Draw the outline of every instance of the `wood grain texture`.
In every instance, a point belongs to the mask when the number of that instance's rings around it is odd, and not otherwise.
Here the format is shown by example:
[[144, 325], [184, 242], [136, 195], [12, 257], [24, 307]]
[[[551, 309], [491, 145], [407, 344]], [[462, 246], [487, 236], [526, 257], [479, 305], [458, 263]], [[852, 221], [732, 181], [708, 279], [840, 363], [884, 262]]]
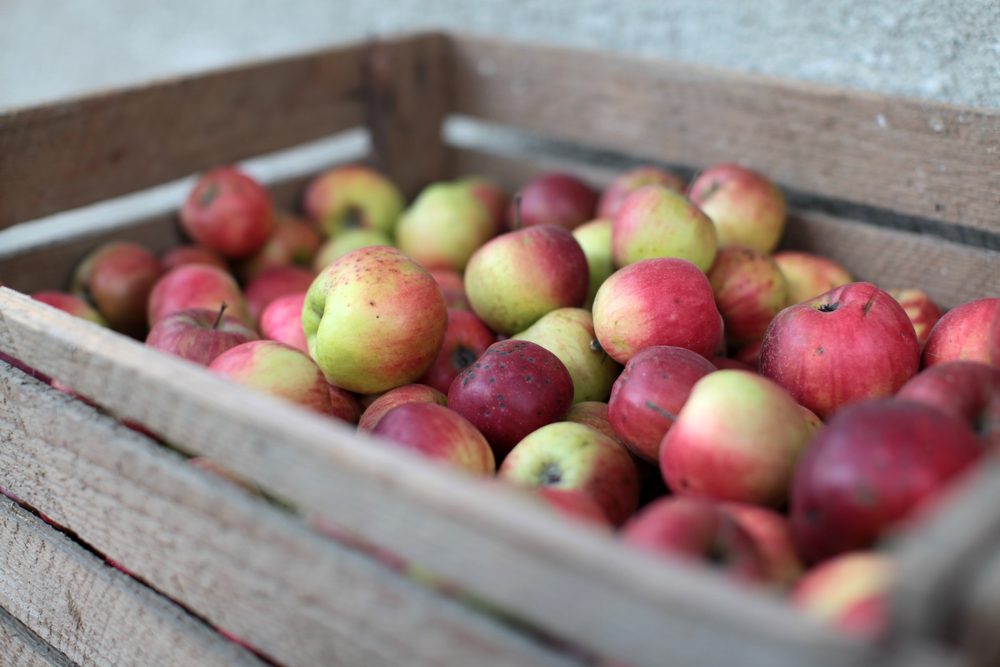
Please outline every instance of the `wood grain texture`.
[[[310, 514], [323, 515], [371, 543], [420, 564], [493, 604], [580, 646], [637, 665], [814, 665], [856, 665], [873, 658], [874, 647], [842, 638], [791, 611], [779, 601], [739, 588], [703, 568], [662, 561], [625, 548], [607, 535], [587, 526], [570, 524], [542, 510], [535, 501], [493, 481], [471, 479], [361, 437], [341, 425], [212, 376], [204, 370], [43, 306], [9, 289], [0, 289], [0, 349], [59, 379], [125, 417], [136, 420], [187, 449], [212, 458]], [[80, 475], [61, 473], [58, 480]], [[254, 577], [264, 582], [275, 575]]]
[[288, 147], [353, 127], [363, 123], [362, 64], [364, 47], [356, 45], [176, 79], [0, 115], [0, 228], [156, 185], [213, 167]]
[[986, 555], [981, 555], [980, 560], [984, 567], [977, 568], [976, 574], [969, 583], [968, 588], [970, 592], [966, 605], [960, 611], [962, 621], [956, 631], [963, 653], [969, 657], [968, 667], [994, 667], [1000, 663], [1000, 636], [997, 632], [997, 628], [1000, 623], [1000, 550], [995, 549]]
[[[231, 665], [262, 666], [249, 652], [223, 637], [176, 605], [110, 566], [7, 498], [0, 496], [0, 538], [5, 546], [0, 552], [0, 604], [39, 636], [75, 663], [84, 666], [104, 667], [113, 665], [164, 664]], [[10, 440], [9, 421], [5, 420], [5, 451], [17, 444]]]
[[430, 34], [418, 40], [375, 42], [367, 49], [365, 65], [367, 92], [366, 116], [374, 148], [375, 164], [401, 188], [407, 197], [413, 197], [424, 185], [444, 178], [448, 170], [447, 161], [449, 154], [441, 138], [441, 126], [451, 104], [451, 71], [447, 38], [443, 35]]
[[42, 640], [21, 622], [0, 606], [0, 663], [6, 667], [73, 667], [74, 663], [64, 655]]
[[[506, 627], [420, 587], [396, 573], [307, 530], [302, 523], [222, 479], [186, 463], [177, 455], [87, 406], [1, 364], [0, 483], [156, 588], [285, 665], [543, 665], [567, 667], [577, 662], [526, 640]], [[189, 628], [150, 617], [158, 607], [140, 596], [151, 592], [101, 564], [95, 573], [86, 562], [63, 564], [59, 551], [73, 546], [39, 522], [26, 526], [24, 517], [9, 511], [0, 517], [0, 534], [15, 542], [2, 556], [0, 600], [40, 626], [38, 632], [83, 664], [253, 664], [231, 649], [228, 659], [195, 650], [202, 635], [220, 638], [204, 626]], [[125, 579], [122, 593], [113, 587]]]
[[802, 191], [1000, 233], [1000, 111], [953, 107], [942, 103], [886, 97], [881, 95], [717, 70], [702, 66], [456, 35], [453, 39], [455, 112], [535, 131], [551, 137], [701, 169], [716, 163], [739, 161], [760, 170], [784, 186]]

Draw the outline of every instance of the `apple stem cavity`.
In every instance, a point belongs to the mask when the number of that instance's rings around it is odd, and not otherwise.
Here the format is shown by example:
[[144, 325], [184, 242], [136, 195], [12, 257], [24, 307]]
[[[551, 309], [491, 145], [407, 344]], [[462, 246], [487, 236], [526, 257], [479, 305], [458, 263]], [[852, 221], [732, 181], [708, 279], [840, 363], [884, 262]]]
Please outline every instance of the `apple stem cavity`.
[[541, 470], [541, 481], [544, 486], [552, 486], [557, 484], [562, 481], [561, 472], [557, 464], [549, 463]]
[[228, 306], [225, 302], [222, 302], [219, 309], [216, 319], [213, 325], [213, 330], [217, 330], [222, 321], [224, 313]]
[[357, 229], [362, 227], [363, 219], [363, 211], [359, 206], [353, 205], [349, 205], [344, 213], [343, 224], [345, 229]]
[[832, 302], [834, 303], [829, 303], [821, 305], [818, 309], [821, 312], [827, 313], [836, 311], [839, 307], [839, 302]]

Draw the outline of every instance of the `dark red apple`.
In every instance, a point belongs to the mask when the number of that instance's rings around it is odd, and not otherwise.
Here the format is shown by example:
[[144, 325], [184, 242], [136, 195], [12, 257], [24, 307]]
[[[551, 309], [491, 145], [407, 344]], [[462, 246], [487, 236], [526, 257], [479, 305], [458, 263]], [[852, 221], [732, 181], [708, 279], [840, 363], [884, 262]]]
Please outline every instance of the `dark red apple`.
[[947, 361], [932, 366], [920, 372], [905, 384], [897, 394], [898, 398], [916, 401], [936, 407], [969, 424], [988, 447], [1000, 447], [1000, 368], [975, 361]]
[[205, 309], [191, 309], [174, 312], [160, 319], [150, 331], [146, 339], [146, 344], [152, 347], [207, 367], [216, 357], [231, 348], [258, 338], [256, 332], [238, 319], [224, 314], [224, 308], [217, 311]]
[[461, 274], [451, 269], [434, 269], [429, 271], [430, 275], [435, 279], [442, 291], [447, 308], [452, 309], [472, 310], [465, 292], [464, 280]]
[[214, 169], [204, 174], [199, 178], [184, 204], [180, 213], [181, 224], [187, 234], [199, 244], [207, 247], [227, 258], [245, 258], [260, 250], [266, 242], [274, 227], [274, 209], [271, 197], [267, 190], [255, 180], [236, 168], [227, 166]]
[[154, 285], [162, 274], [162, 267], [154, 254], [139, 244], [128, 242], [110, 242], [101, 246], [89, 254], [80, 264], [74, 273], [70, 289], [71, 293], [91, 303], [113, 329], [132, 335], [142, 334], [146, 324], [146, 308]]
[[444, 393], [449, 390], [451, 384], [461, 371], [476, 361], [496, 339], [496, 334], [481, 320], [468, 310], [448, 309], [448, 324], [440, 352], [431, 367], [419, 381]]
[[520, 203], [518, 219], [517, 195], [508, 208], [507, 222], [510, 229], [515, 229], [540, 225], [555, 225], [570, 230], [594, 218], [598, 196], [595, 190], [574, 176], [565, 173], [553, 172], [538, 177], [519, 190]]

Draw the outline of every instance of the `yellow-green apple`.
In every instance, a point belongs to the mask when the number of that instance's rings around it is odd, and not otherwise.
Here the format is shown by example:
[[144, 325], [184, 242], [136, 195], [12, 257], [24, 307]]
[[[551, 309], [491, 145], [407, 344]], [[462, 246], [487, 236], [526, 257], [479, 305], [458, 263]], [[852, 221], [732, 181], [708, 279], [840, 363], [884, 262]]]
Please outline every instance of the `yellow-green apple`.
[[160, 258], [160, 263], [164, 273], [168, 272], [177, 267], [187, 264], [205, 264], [213, 266], [225, 271], [229, 270], [227, 263], [218, 253], [204, 246], [189, 244], [175, 247], [164, 253]]
[[927, 339], [933, 326], [941, 317], [941, 311], [928, 294], [920, 289], [910, 288], [906, 289], [891, 289], [886, 291], [897, 300], [904, 309], [913, 324], [918, 343], [923, 346]]
[[79, 318], [87, 320], [102, 326], [108, 326], [107, 322], [97, 311], [81, 298], [68, 293], [55, 290], [43, 290], [31, 294], [32, 299], [46, 304]]
[[206, 366], [222, 353], [231, 348], [259, 338], [254, 330], [238, 319], [224, 314], [224, 307], [216, 311], [201, 309], [192, 309], [177, 311], [163, 317], [152, 327], [146, 339], [146, 345], [202, 365]]
[[260, 331], [263, 338], [284, 343], [301, 351], [308, 354], [308, 345], [302, 325], [302, 312], [306, 296], [306, 290], [298, 293], [289, 294], [276, 299], [266, 306], [260, 317]]
[[796, 400], [824, 419], [846, 404], [869, 398], [891, 396], [917, 372], [920, 361], [920, 348], [912, 325], [906, 313], [896, 300], [872, 284], [861, 282], [838, 287], [814, 299], [786, 308], [773, 319], [762, 342], [759, 367], [761, 374], [784, 386]]
[[715, 366], [702, 356], [684, 348], [669, 346], [652, 346], [644, 349], [630, 359], [614, 384], [608, 404], [608, 420], [618, 436], [636, 456], [653, 463], [658, 461], [660, 444], [664, 436], [674, 423], [692, 388], [701, 378], [716, 371]]
[[888, 604], [889, 590], [896, 572], [895, 563], [888, 555], [872, 551], [855, 551], [835, 557], [808, 571], [791, 592], [789, 600], [794, 607], [838, 629], [853, 635], [869, 638], [874, 638], [884, 634], [887, 628], [889, 615]]
[[447, 329], [439, 353], [431, 366], [419, 381], [442, 392], [447, 392], [451, 384], [461, 371], [476, 361], [496, 339], [496, 335], [474, 314], [466, 310], [449, 308]]
[[720, 249], [708, 274], [715, 296], [717, 306], [723, 318], [726, 340], [731, 347], [739, 347], [754, 341], [761, 340], [770, 322], [788, 303], [788, 283], [771, 257], [759, 251], [744, 246], [729, 246]]
[[586, 258], [579, 244], [568, 230], [552, 225], [536, 225], [495, 237], [477, 250], [469, 260], [464, 277], [465, 290], [473, 311], [492, 329], [498, 333], [509, 335], [522, 331], [547, 313], [561, 307], [580, 307], [586, 298], [589, 276]]
[[778, 245], [786, 224], [787, 210], [785, 198], [779, 189], [763, 175], [736, 164], [722, 164], [711, 167], [700, 173], [690, 185], [688, 195], [713, 221], [718, 232], [719, 245], [723, 247], [734, 245], [750, 247], [762, 253], [769, 253]]
[[769, 508], [745, 503], [723, 503], [722, 510], [752, 538], [763, 561], [765, 579], [779, 587], [787, 587], [794, 583], [803, 573], [803, 564], [797, 553], [792, 536], [790, 523], [787, 516]]
[[274, 228], [275, 216], [273, 201], [267, 190], [255, 180], [236, 168], [227, 166], [209, 170], [198, 179], [183, 205], [180, 214], [181, 225], [186, 233], [199, 244], [207, 247], [230, 259], [241, 259], [251, 256], [263, 247]]
[[706, 496], [721, 500], [779, 506], [786, 501], [795, 466], [814, 433], [814, 428], [793, 398], [776, 383], [750, 372], [735, 370], [720, 370], [705, 376], [694, 385], [676, 420], [663, 438], [659, 454], [661, 472], [668, 485], [676, 494]]
[[468, 420], [449, 408], [433, 403], [416, 402], [399, 405], [385, 413], [373, 429], [371, 433], [389, 442], [430, 459], [446, 463], [454, 467], [479, 476], [492, 476], [496, 469], [493, 453], [485, 438]]
[[612, 386], [621, 370], [621, 366], [604, 352], [596, 341], [591, 313], [581, 308], [560, 308], [544, 315], [532, 325], [511, 338], [537, 343], [557, 356], [567, 368], [573, 381], [574, 389], [573, 402], [588, 401], [607, 401]]
[[128, 242], [108, 242], [88, 254], [75, 270], [69, 292], [92, 304], [105, 320], [113, 329], [132, 335], [141, 334], [145, 325], [147, 303], [154, 284], [161, 277], [162, 267], [154, 254], [139, 244]]
[[468, 301], [465, 291], [464, 280], [461, 274], [450, 269], [433, 269], [428, 271], [438, 284], [442, 291], [446, 305], [450, 309], [461, 309], [471, 311], [471, 307]]
[[392, 389], [379, 396], [369, 404], [360, 417], [357, 428], [359, 432], [371, 432], [385, 414], [397, 406], [415, 402], [432, 403], [443, 406], [447, 405], [447, 395], [429, 386], [421, 384], [409, 384]]
[[401, 216], [396, 227], [396, 242], [402, 251], [427, 269], [448, 268], [461, 272], [475, 251], [496, 234], [495, 224], [490, 212], [469, 186], [459, 182], [440, 182], [428, 186], [421, 192], [413, 203]]
[[691, 562], [699, 562], [720, 570], [733, 579], [745, 582], [758, 582], [765, 578], [765, 563], [751, 536], [730, 516], [722, 511], [720, 503], [704, 498], [679, 497], [673, 496], [659, 499], [645, 506], [622, 528], [621, 537], [625, 543], [635, 548], [654, 555]]
[[347, 229], [358, 228], [376, 230], [391, 237], [398, 218], [404, 207], [403, 195], [392, 181], [378, 171], [362, 165], [348, 165], [333, 168], [323, 173], [311, 182], [304, 196], [303, 207], [308, 216], [318, 223], [325, 236], [332, 237]]
[[711, 286], [705, 274], [689, 261], [673, 258], [655, 258], [632, 264], [617, 271], [603, 283], [594, 300], [593, 315], [596, 336], [602, 348], [622, 365], [643, 348], [655, 345], [671, 345], [689, 349], [707, 358], [714, 356], [723, 339], [723, 320], [716, 306]]
[[313, 269], [317, 272], [321, 271], [341, 257], [355, 250], [373, 246], [394, 246], [389, 237], [385, 232], [377, 230], [360, 228], [362, 229], [348, 229], [327, 240], [316, 253], [313, 263]]
[[189, 264], [178, 267], [161, 277], [155, 284], [149, 296], [147, 313], [149, 325], [154, 326], [159, 319], [173, 312], [195, 308], [203, 308], [216, 312], [225, 304], [227, 308], [227, 314], [237, 318], [249, 325], [253, 326], [253, 321], [248, 312], [243, 295], [233, 277], [228, 273], [213, 266], [202, 264]]
[[248, 312], [255, 323], [259, 323], [261, 315], [266, 307], [277, 298], [307, 291], [311, 285], [315, 276], [310, 270], [298, 266], [284, 265], [266, 269], [256, 275], [246, 286], [244, 290], [244, 296]]
[[844, 267], [830, 259], [809, 253], [793, 251], [783, 251], [773, 255], [773, 259], [785, 277], [788, 284], [788, 304], [797, 304], [814, 298], [840, 286], [853, 282], [854, 278]]
[[257, 340], [238, 345], [217, 356], [208, 366], [209, 370], [249, 387], [262, 391], [326, 415], [332, 415], [329, 386], [317, 365], [304, 353], [277, 341]]
[[363, 411], [357, 396], [351, 392], [330, 384], [328, 384], [332, 415], [350, 424], [357, 424]]
[[621, 526], [637, 508], [639, 497], [639, 481], [638, 472], [632, 458], [620, 443], [583, 424], [568, 422], [556, 422], [538, 428], [519, 441], [502, 462], [497, 473], [498, 478], [517, 484], [534, 487], [550, 487], [579, 490], [594, 501], [604, 512], [613, 524]]
[[447, 324], [447, 312], [440, 288], [427, 271], [395, 248], [375, 246], [354, 251], [340, 258], [320, 273], [308, 290], [302, 316], [303, 327], [312, 357], [334, 385], [359, 393], [375, 393], [413, 382], [424, 374], [433, 362], [442, 344]]
[[594, 297], [601, 284], [614, 272], [615, 268], [611, 253], [611, 229], [612, 223], [610, 219], [595, 219], [574, 229], [572, 233], [584, 252], [588, 265], [589, 283], [588, 294], [583, 307], [589, 309], [592, 305]]
[[952, 308], [941, 317], [931, 330], [923, 350], [923, 366], [927, 367], [946, 361], [958, 360], [979, 361], [1000, 366], [992, 357], [993, 350], [998, 346], [995, 338], [1000, 332], [1000, 297], [975, 299]]
[[248, 282], [265, 270], [276, 267], [291, 266], [310, 267], [321, 243], [321, 237], [309, 222], [287, 212], [277, 214], [274, 229], [261, 249], [239, 265], [238, 272], [243, 281]]
[[448, 405], [475, 425], [489, 441], [498, 460], [502, 459], [517, 443], [530, 433], [547, 424], [561, 420], [572, 403], [573, 391], [572, 379], [563, 363], [551, 352], [532, 342], [520, 340], [505, 340], [492, 344], [479, 359], [460, 373], [453, 382], [448, 393]]
[[618, 213], [624, 200], [633, 192], [647, 185], [659, 185], [679, 193], [684, 190], [684, 182], [678, 175], [655, 166], [640, 166], [625, 172], [614, 179], [602, 193], [598, 202], [596, 214], [598, 218], [612, 218]]
[[961, 473], [976, 462], [985, 449], [967, 424], [935, 407], [909, 400], [890, 398], [865, 401], [840, 410], [816, 436], [797, 467], [792, 485], [790, 512], [793, 533], [800, 555], [809, 563], [854, 550], [868, 548], [918, 510], [923, 511]]
[[551, 172], [539, 176], [520, 189], [508, 208], [507, 220], [510, 230], [540, 225], [554, 225], [570, 230], [594, 218], [598, 195], [594, 189], [576, 177], [565, 173]]
[[534, 489], [534, 495], [540, 499], [562, 517], [582, 521], [591, 525], [608, 528], [612, 525], [605, 512], [593, 499], [580, 489], [563, 488], [550, 486], [545, 486]]
[[662, 257], [678, 258], [690, 261], [703, 271], [707, 271], [713, 263], [717, 249], [717, 239], [714, 223], [697, 206], [680, 193], [659, 185], [649, 185], [636, 190], [627, 197], [612, 220], [612, 256], [616, 265], [622, 267], [646, 259]]
[[980, 362], [959, 360], [939, 363], [925, 369], [908, 381], [896, 394], [897, 398], [917, 401], [939, 408], [969, 424], [986, 446], [1000, 448], [1000, 368]]
[[564, 421], [573, 422], [583, 424], [595, 429], [603, 434], [624, 444], [620, 437], [611, 425], [609, 419], [608, 403], [596, 401], [583, 401], [573, 404], [564, 416]]
[[493, 223], [494, 234], [502, 233], [505, 229], [505, 218], [507, 207], [507, 197], [503, 189], [496, 183], [487, 178], [479, 176], [469, 176], [456, 182], [471, 190], [472, 194], [485, 206]]

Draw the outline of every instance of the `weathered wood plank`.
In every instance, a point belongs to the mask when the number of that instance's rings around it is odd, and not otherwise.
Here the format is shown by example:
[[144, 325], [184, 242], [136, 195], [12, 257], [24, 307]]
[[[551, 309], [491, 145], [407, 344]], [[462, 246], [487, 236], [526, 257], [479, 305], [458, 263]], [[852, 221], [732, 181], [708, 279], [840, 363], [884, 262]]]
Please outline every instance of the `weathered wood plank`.
[[4, 608], [0, 607], [0, 663], [8, 667], [73, 667], [73, 663], [64, 655], [42, 640], [17, 619], [12, 616]]
[[[0, 363], [0, 436], [8, 445], [0, 448], [0, 483], [156, 588], [285, 665], [546, 665], [567, 667], [577, 662], [525, 639], [506, 627], [408, 581], [404, 577], [309, 531], [300, 521], [207, 472], [185, 463], [181, 457], [80, 403]], [[0, 602], [18, 604], [25, 618], [44, 620], [48, 604], [81, 619], [82, 632], [60, 615], [46, 631], [45, 639], [78, 651], [69, 655], [87, 664], [209, 664], [213, 661], [190, 650], [197, 633], [188, 638], [149, 622], [149, 613], [102, 582], [123, 577], [109, 568], [94, 574], [56, 568], [41, 535], [36, 537], [20, 522], [0, 524], [0, 534], [18, 540], [3, 569]], [[141, 651], [133, 661], [123, 658], [127, 651]], [[103, 624], [99, 615], [111, 614]]]
[[[176, 605], [110, 566], [7, 498], [0, 497], [0, 538], [4, 546], [0, 553], [0, 604], [38, 636], [77, 664], [94, 666], [147, 664], [262, 665], [249, 652], [223, 637]], [[6, 439], [5, 452], [23, 443]], [[18, 409], [5, 400], [12, 413], [17, 415]]]
[[904, 99], [713, 69], [702, 66], [473, 37], [454, 36], [455, 112], [531, 130], [556, 138], [701, 169], [716, 163], [738, 161], [754, 167], [792, 189], [1000, 233], [1000, 217], [997, 212], [1000, 189], [1000, 110], [961, 108], [935, 102]]
[[969, 596], [966, 604], [961, 611], [959, 627], [951, 628], [963, 649], [963, 654], [968, 656], [968, 667], [994, 667], [1000, 663], [1000, 635], [996, 632], [1000, 621], [1000, 550], [995, 549], [990, 552], [979, 555], [979, 562], [984, 565], [976, 569], [976, 574], [968, 583]]
[[471, 479], [359, 437], [344, 426], [215, 377], [194, 366], [152, 351], [136, 342], [45, 307], [9, 289], [0, 289], [0, 349], [59, 379], [124, 416], [144, 424], [190, 450], [215, 459], [311, 514], [323, 514], [370, 542], [428, 568], [490, 602], [583, 647], [639, 665], [657, 665], [667, 661], [679, 665], [857, 665], [872, 648], [840, 637], [787, 609], [782, 602], [739, 588], [702, 568], [659, 561], [619, 545], [610, 537], [585, 526], [571, 525], [539, 510], [536, 503], [494, 482]]

